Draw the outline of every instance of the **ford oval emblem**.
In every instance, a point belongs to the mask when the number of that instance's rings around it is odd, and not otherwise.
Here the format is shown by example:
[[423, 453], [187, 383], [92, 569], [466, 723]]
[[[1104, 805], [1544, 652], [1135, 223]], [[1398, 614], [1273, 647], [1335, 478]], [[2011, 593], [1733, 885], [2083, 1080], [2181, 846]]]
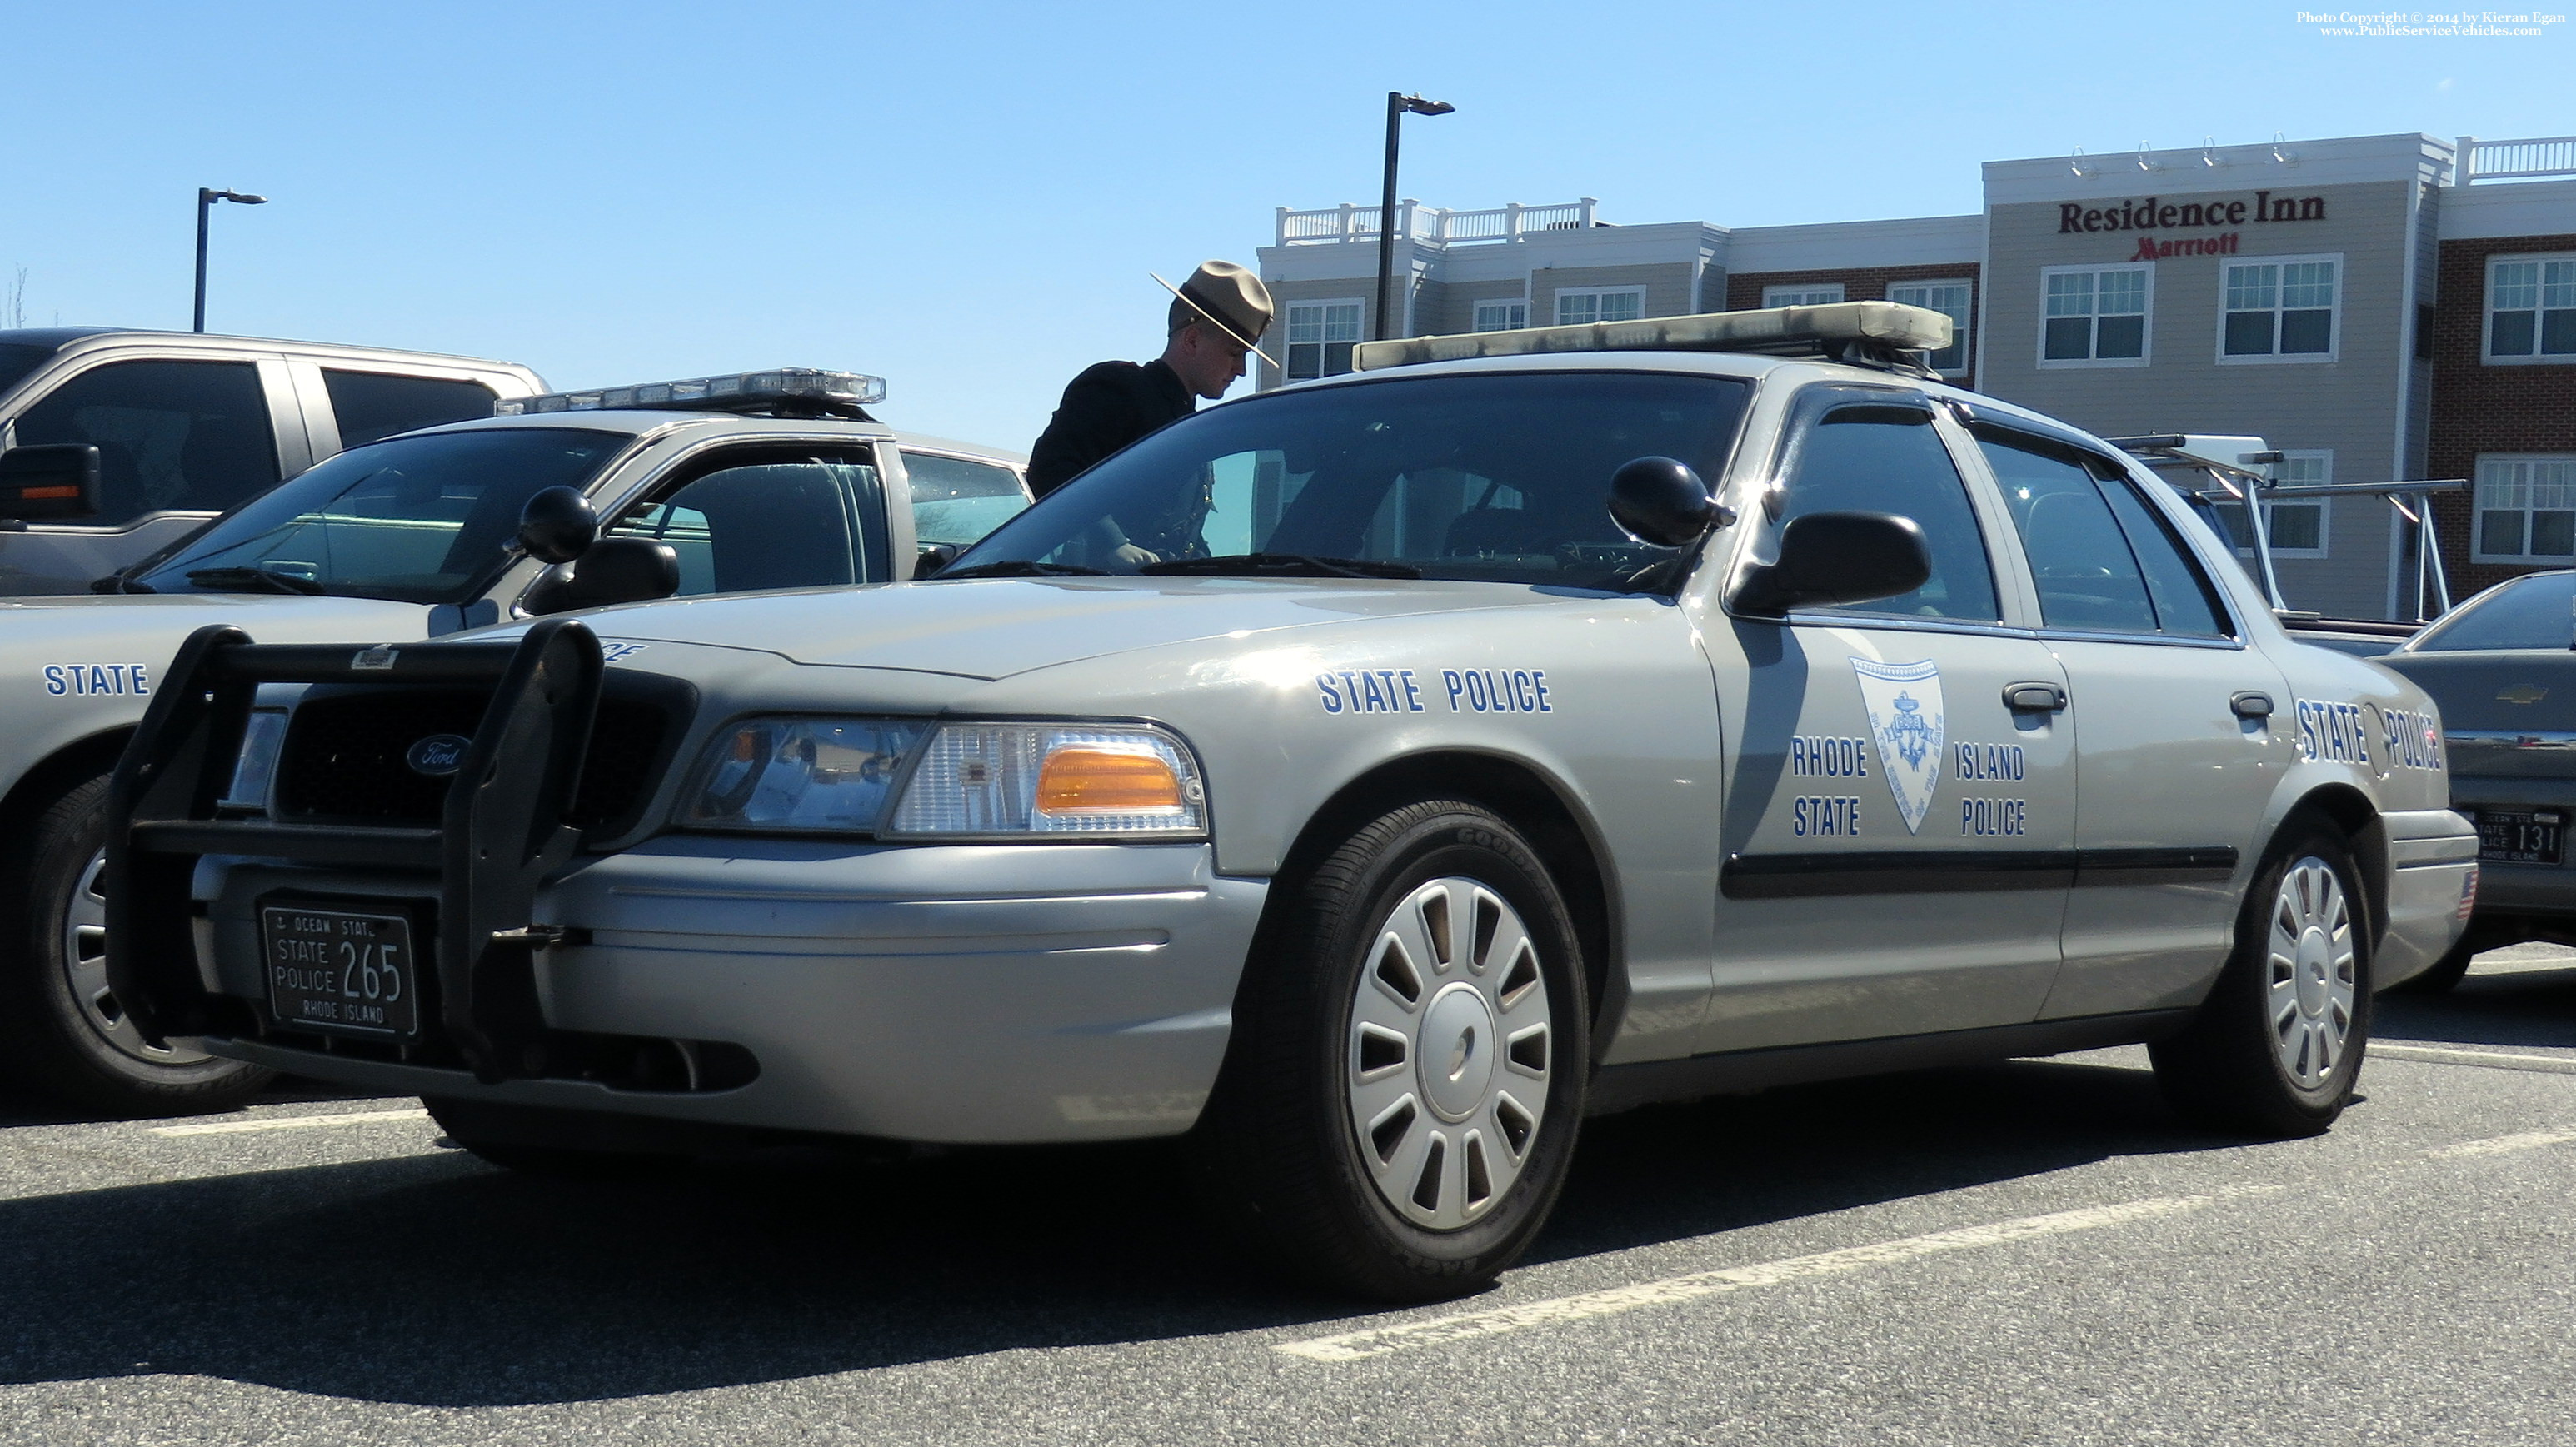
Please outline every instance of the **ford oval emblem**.
[[415, 773], [436, 777], [452, 775], [458, 771], [471, 741], [463, 736], [452, 734], [437, 734], [421, 738], [409, 746], [404, 761]]

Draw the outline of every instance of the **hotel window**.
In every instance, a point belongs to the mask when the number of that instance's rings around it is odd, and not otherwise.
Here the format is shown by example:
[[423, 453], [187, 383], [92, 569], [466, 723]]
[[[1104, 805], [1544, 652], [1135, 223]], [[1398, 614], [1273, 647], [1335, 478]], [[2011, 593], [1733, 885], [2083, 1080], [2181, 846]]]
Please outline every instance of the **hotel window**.
[[2519, 257], [2491, 259], [2488, 276], [2486, 356], [2492, 360], [2576, 360], [2576, 257]]
[[1525, 300], [1509, 299], [1478, 301], [1474, 309], [1472, 331], [1479, 332], [1519, 329], [1527, 326], [1527, 304]]
[[1934, 370], [1946, 375], [1964, 374], [1969, 368], [1969, 349], [1972, 285], [1965, 281], [1934, 281], [1892, 284], [1886, 298], [1892, 302], [1920, 307], [1948, 315], [1954, 323], [1953, 341], [1950, 346], [1931, 353], [1929, 363]]
[[1603, 323], [1639, 319], [1642, 315], [1643, 287], [1623, 288], [1560, 290], [1556, 292], [1556, 325]]
[[2482, 563], [2541, 563], [2565, 565], [2576, 561], [2576, 455], [2489, 455], [2480, 457], [2474, 483], [2476, 523], [2473, 560]]
[[1353, 347], [1361, 340], [1362, 303], [1356, 300], [1289, 304], [1287, 318], [1287, 377], [1291, 382], [1351, 372]]
[[2335, 318], [2338, 299], [2339, 255], [2227, 263], [2222, 270], [2221, 359], [2331, 359], [2335, 349]]
[[[2279, 558], [2325, 558], [2328, 554], [2330, 499], [2282, 499], [2275, 495], [2266, 501], [2264, 517], [2274, 553]], [[2275, 480], [2281, 489], [2326, 485], [2332, 482], [2332, 451], [2284, 451], [2283, 460], [2272, 468]], [[2215, 509], [2239, 554], [2252, 556], [2253, 539], [2241, 504], [2222, 503]]]
[[1842, 283], [1819, 284], [1812, 283], [1773, 286], [1765, 287], [1762, 304], [1765, 308], [1801, 305], [1818, 305], [1839, 303], [1846, 299]]
[[2142, 365], [2148, 356], [2147, 316], [2152, 288], [2152, 269], [2143, 265], [2112, 268], [2048, 268], [2043, 270], [2043, 322], [2040, 365]]

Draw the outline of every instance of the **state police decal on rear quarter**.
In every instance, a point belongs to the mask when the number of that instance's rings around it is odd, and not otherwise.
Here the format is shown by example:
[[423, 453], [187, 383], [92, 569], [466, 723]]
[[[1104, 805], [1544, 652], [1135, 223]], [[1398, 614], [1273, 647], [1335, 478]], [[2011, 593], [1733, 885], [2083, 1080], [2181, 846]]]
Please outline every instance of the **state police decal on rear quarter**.
[[2366, 764], [2372, 761], [2361, 707], [2353, 703], [2299, 699], [2295, 704], [2299, 749], [2303, 759]]
[[1886, 780], [1910, 833], [1916, 832], [1929, 809], [1941, 775], [1946, 728], [1938, 664], [1930, 659], [1896, 666], [1852, 656], [1851, 660]]

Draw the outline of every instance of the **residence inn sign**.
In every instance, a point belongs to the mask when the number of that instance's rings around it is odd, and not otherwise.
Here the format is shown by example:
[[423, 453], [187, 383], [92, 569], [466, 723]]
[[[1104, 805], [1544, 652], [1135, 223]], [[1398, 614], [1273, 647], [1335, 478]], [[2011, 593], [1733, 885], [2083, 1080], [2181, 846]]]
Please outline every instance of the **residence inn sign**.
[[[2242, 198], [2171, 203], [2152, 196], [2143, 201], [2123, 200], [2115, 206], [2089, 207], [2080, 202], [2060, 202], [2058, 233], [2149, 232], [2327, 220], [2327, 198], [2321, 195], [2279, 197], [2267, 190], [2256, 190], [2250, 201]], [[2177, 256], [2238, 254], [2242, 244], [2242, 232], [2232, 231], [2222, 235], [2161, 239], [2143, 235], [2130, 259], [2142, 262]]]

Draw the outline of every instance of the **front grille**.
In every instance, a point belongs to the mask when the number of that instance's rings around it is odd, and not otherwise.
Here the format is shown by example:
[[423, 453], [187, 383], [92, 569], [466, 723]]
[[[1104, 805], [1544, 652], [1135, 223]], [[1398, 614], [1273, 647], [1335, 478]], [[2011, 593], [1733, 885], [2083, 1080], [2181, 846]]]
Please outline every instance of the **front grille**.
[[[407, 758], [417, 742], [442, 733], [470, 738], [479, 726], [490, 696], [471, 690], [389, 689], [309, 698], [296, 708], [280, 760], [276, 794], [278, 817], [302, 821], [392, 825], [437, 825], [453, 776], [426, 775], [412, 768]], [[610, 696], [601, 699], [569, 821], [586, 829], [621, 820], [636, 811], [651, 791], [671, 725], [666, 708], [650, 701]]]

